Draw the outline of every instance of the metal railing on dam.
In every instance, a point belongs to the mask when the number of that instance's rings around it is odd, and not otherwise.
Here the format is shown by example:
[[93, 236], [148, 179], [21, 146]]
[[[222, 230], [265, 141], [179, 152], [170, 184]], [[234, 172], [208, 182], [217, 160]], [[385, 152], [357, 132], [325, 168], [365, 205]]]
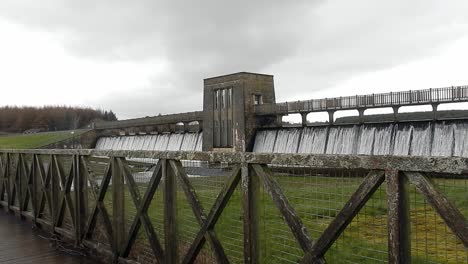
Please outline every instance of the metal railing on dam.
[[203, 111], [194, 111], [196, 112], [191, 112], [172, 114], [162, 115], [150, 117], [139, 118], [123, 120], [115, 121], [103, 121], [94, 123], [93, 126], [94, 129], [118, 129], [132, 127], [139, 127], [152, 126], [173, 124], [182, 123], [188, 123], [196, 121], [201, 122], [203, 121]]
[[355, 263], [410, 263], [468, 263], [468, 196], [468, 159], [455, 157], [450, 158], [383, 156], [280, 154], [252, 153], [63, 150], [0, 150], [0, 206], [33, 221], [37, 226], [108, 258], [106, 262], [151, 263], [322, 263], [350, 262]]
[[426, 89], [422, 90], [418, 90], [362, 95], [339, 97], [286, 102], [273, 104], [256, 105], [255, 109], [256, 115], [285, 114], [329, 111], [359, 109], [408, 106], [411, 105], [437, 104], [443, 103], [468, 102], [468, 86], [453, 86], [451, 87]]

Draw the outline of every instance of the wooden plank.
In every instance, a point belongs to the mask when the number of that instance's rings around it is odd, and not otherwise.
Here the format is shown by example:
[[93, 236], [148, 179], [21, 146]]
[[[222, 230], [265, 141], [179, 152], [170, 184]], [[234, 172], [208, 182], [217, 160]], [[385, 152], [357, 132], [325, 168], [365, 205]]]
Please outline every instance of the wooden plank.
[[21, 167], [22, 166], [25, 178], [24, 187], [25, 191], [24, 194], [24, 198], [21, 205], [22, 211], [28, 211], [29, 206], [31, 201], [31, 208], [34, 214], [36, 210], [35, 205], [34, 185], [33, 181], [35, 176], [35, 165], [34, 158], [35, 154], [32, 154], [32, 161], [30, 167], [28, 167], [26, 162], [24, 158], [22, 161]]
[[57, 167], [58, 166], [55, 166], [56, 155], [50, 155], [49, 171], [51, 179], [51, 185], [52, 207], [52, 211], [50, 211], [51, 217], [53, 221], [53, 227], [55, 228], [58, 221], [57, 218], [59, 207], [61, 191], [61, 181]]
[[20, 202], [21, 200], [21, 195], [19, 185], [20, 187], [20, 180], [21, 170], [19, 164], [21, 157], [22, 156], [18, 155], [16, 161], [12, 160], [13, 170], [11, 173], [13, 177], [12, 176], [11, 185], [11, 196], [9, 200], [10, 204], [10, 208], [11, 207], [17, 206], [15, 205], [15, 201], [17, 198]]
[[441, 217], [456, 236], [460, 239], [464, 246], [468, 249], [468, 223], [466, 219], [462, 213], [447, 199], [443, 193], [426, 178], [423, 174], [415, 172], [405, 172], [405, 174], [408, 178], [408, 179], [425, 198], [427, 201], [436, 211]]
[[265, 165], [251, 164], [255, 172], [259, 177], [263, 183], [264, 186], [272, 198], [274, 203], [280, 211], [284, 220], [292, 232], [297, 241], [304, 252], [309, 252], [312, 248], [312, 240], [306, 228], [297, 214], [294, 208], [290, 205], [288, 200], [278, 183], [273, 179], [272, 174], [269, 170]]
[[6, 187], [5, 185], [7, 181], [5, 175], [6, 167], [4, 163], [4, 158], [5, 154], [0, 154], [0, 201], [4, 201], [5, 199], [4, 195], [6, 194]]
[[19, 185], [21, 197], [19, 201], [19, 204], [20, 212], [27, 211], [27, 206], [25, 206], [26, 202], [29, 202], [28, 187], [28, 181], [29, 171], [26, 164], [26, 157], [25, 159], [26, 154], [22, 154], [21, 157], [20, 161], [18, 165], [21, 169], [20, 180], [20, 187]]
[[254, 173], [249, 165], [245, 163], [241, 165], [242, 191], [243, 222], [244, 242], [244, 263], [248, 264], [261, 263], [260, 256], [260, 249], [258, 229], [258, 223], [259, 219], [257, 215], [259, 211], [260, 183], [257, 175]]
[[75, 239], [77, 244], [80, 244], [85, 226], [86, 223], [88, 206], [87, 201], [88, 200], [87, 193], [87, 173], [85, 173], [85, 167], [82, 162], [81, 156], [77, 155], [74, 155], [75, 171], [74, 181], [75, 193], [75, 211], [76, 209], [75, 218]]
[[316, 168], [368, 169], [373, 170], [383, 170], [390, 168], [401, 171], [436, 172], [445, 173], [460, 174], [468, 172], [468, 158], [456, 157], [430, 157], [404, 156], [375, 156], [353, 155], [339, 155], [295, 154], [236, 152], [232, 153], [228, 152], [205, 152], [183, 151], [126, 151], [73, 149], [75, 150], [0, 150], [0, 153], [26, 153], [62, 155], [109, 156], [140, 158], [165, 159], [186, 160], [197, 160], [215, 162], [242, 163], [242, 162], [260, 164], [286, 164]]
[[[202, 206], [190, 181], [180, 161], [170, 160], [169, 162], [171, 167], [180, 180], [183, 189], [188, 201], [197, 220], [200, 226], [202, 226], [207, 217]], [[214, 252], [214, 254], [218, 263], [229, 263], [228, 259], [220, 242], [214, 230], [208, 230], [205, 236]]]
[[194, 262], [198, 254], [202, 248], [204, 244], [205, 240], [205, 235], [208, 230], [213, 229], [234, 191], [240, 180], [241, 176], [240, 170], [240, 166], [236, 166], [233, 170], [232, 174], [226, 183], [223, 187], [209, 213], [207, 218], [204, 222], [202, 227], [198, 233], [194, 241], [190, 247], [184, 258], [182, 262], [186, 264]]
[[[38, 208], [36, 212], [36, 221], [41, 218], [44, 211], [46, 205], [47, 205], [50, 213], [53, 217], [52, 197], [51, 196], [52, 189], [50, 188], [51, 182], [51, 175], [50, 171], [52, 166], [48, 166], [47, 170], [46, 172], [43, 165], [43, 161], [40, 155], [36, 155], [37, 172], [38, 176], [37, 176], [40, 180], [40, 190], [41, 195], [38, 201]], [[54, 220], [54, 217], [51, 218]]]
[[158, 263], [164, 263], [164, 253], [161, 245], [150, 219], [148, 215], [148, 209], [156, 191], [162, 178], [161, 161], [158, 162], [153, 173], [147, 189], [142, 200], [139, 192], [138, 187], [127, 165], [124, 160], [120, 160], [119, 164], [124, 172], [133, 201], [137, 210], [134, 220], [129, 230], [126, 243], [122, 252], [122, 257], [127, 257], [137, 237], [140, 226], [143, 223], [147, 237], [154, 255], [158, 261]]
[[[112, 166], [110, 162], [109, 162], [105, 170], [101, 184], [101, 187], [97, 189], [99, 190], [97, 195], [96, 196], [96, 203], [91, 214], [90, 214], [85, 233], [84, 237], [85, 239], [89, 239], [91, 237], [92, 233], [95, 229], [97, 220], [97, 218], [99, 211], [99, 202], [102, 202], [104, 200], [111, 178], [111, 168]], [[94, 178], [93, 177], [89, 177], [89, 181], [94, 191], [97, 184]], [[112, 236], [110, 236], [109, 241], [112, 245], [113, 244], [113, 240]]]
[[7, 199], [6, 198], [7, 203], [6, 210], [9, 211], [10, 209], [10, 202], [12, 195], [11, 187], [10, 172], [10, 155], [11, 154], [7, 153], [5, 155], [5, 166], [6, 166], [4, 171], [5, 183], [5, 184]]
[[389, 263], [411, 263], [410, 228], [409, 194], [407, 179], [399, 171], [387, 169], [385, 172], [387, 183], [388, 216], [388, 241]]
[[118, 164], [118, 158], [114, 157], [111, 159], [112, 167], [112, 201], [113, 207], [112, 224], [114, 235], [114, 241], [116, 252], [114, 252], [116, 257], [119, 257], [124, 246], [126, 236], [125, 231], [125, 190], [124, 179], [123, 174]]
[[117, 245], [115, 242], [115, 237], [113, 233], [113, 229], [111, 220], [103, 201], [98, 201], [96, 205], [102, 218], [104, 227], [106, 231], [107, 238], [111, 246], [113, 254], [114, 254], [114, 258], [118, 256], [117, 255], [118, 250]]
[[65, 172], [63, 168], [62, 164], [60, 160], [57, 156], [53, 156], [53, 164], [58, 177], [58, 179], [63, 187], [63, 191], [61, 192], [61, 196], [57, 210], [56, 214], [56, 218], [55, 227], [62, 227], [63, 222], [65, 214], [65, 209], [69, 211], [72, 223], [75, 224], [75, 212], [74, 207], [73, 200], [70, 194], [74, 176], [73, 172], [74, 170], [74, 163], [70, 168], [69, 172], [67, 173], [68, 177], [65, 176]]
[[177, 185], [175, 175], [172, 169], [168, 165], [167, 160], [162, 160], [162, 174], [164, 178], [164, 190], [163, 194], [164, 204], [164, 224], [165, 240], [164, 238], [165, 246], [165, 263], [178, 263], [178, 250], [177, 227], [177, 221], [176, 217], [177, 213], [176, 195], [177, 191]]
[[18, 159], [18, 163], [16, 164], [17, 168], [16, 173], [17, 176], [16, 181], [16, 187], [18, 195], [18, 204], [19, 212], [20, 214], [23, 210], [23, 202], [24, 198], [23, 185], [23, 176], [25, 172], [24, 163], [24, 154], [19, 154]]
[[358, 188], [353, 194], [348, 201], [336, 216], [313, 245], [311, 251], [306, 253], [305, 257], [303, 258], [302, 263], [324, 263], [326, 262], [322, 259], [327, 251], [338, 238], [349, 224], [375, 192], [385, 179], [383, 171], [371, 171], [364, 179]]

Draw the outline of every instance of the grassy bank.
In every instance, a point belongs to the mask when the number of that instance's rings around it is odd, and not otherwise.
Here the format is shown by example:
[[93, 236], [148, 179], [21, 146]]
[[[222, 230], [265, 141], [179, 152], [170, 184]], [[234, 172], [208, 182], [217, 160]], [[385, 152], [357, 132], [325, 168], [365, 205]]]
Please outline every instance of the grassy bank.
[[57, 142], [72, 138], [78, 136], [87, 131], [88, 130], [75, 130], [74, 134], [70, 133], [73, 131], [64, 131], [48, 132], [32, 134], [16, 134], [4, 135], [0, 136], [0, 149], [31, 149], [38, 148]]

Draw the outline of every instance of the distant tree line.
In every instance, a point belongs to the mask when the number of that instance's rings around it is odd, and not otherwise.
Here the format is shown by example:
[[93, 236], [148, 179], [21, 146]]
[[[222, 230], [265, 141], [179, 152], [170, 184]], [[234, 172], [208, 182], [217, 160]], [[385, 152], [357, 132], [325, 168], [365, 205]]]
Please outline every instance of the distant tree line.
[[31, 129], [43, 131], [50, 131], [76, 129], [84, 127], [90, 123], [97, 120], [113, 121], [117, 120], [116, 115], [111, 111], [106, 111], [89, 108], [72, 107], [62, 106], [27, 107], [26, 107], [6, 106], [0, 108], [0, 131], [11, 133], [21, 133]]

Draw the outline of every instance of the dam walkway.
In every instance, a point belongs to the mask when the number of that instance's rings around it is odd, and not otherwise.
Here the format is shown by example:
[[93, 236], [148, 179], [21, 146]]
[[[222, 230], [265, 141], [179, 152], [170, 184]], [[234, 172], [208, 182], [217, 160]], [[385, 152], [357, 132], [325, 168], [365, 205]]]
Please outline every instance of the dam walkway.
[[52, 241], [48, 240], [48, 236], [37, 230], [32, 231], [30, 222], [24, 221], [20, 221], [15, 217], [2, 211], [0, 213], [0, 236], [2, 240], [0, 243], [0, 263], [14, 264], [25, 263], [43, 263], [78, 264], [88, 264], [97, 263], [82, 256], [68, 254], [51, 246]]

